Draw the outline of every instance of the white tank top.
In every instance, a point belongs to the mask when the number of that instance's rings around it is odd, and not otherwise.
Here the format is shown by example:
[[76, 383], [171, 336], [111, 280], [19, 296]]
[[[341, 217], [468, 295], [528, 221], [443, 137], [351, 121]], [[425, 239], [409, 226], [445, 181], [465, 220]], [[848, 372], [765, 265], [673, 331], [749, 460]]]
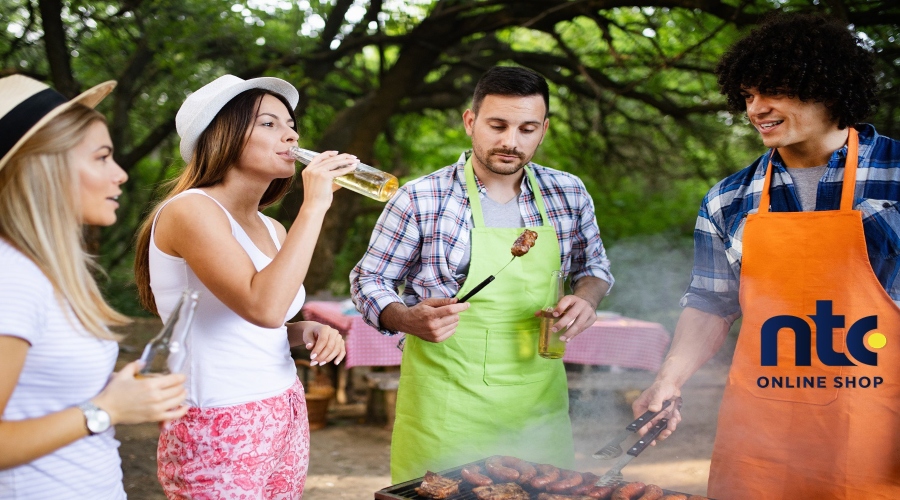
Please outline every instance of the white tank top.
[[[187, 357], [183, 371], [187, 377], [188, 404], [202, 408], [228, 406], [261, 400], [281, 393], [289, 388], [297, 378], [295, 365], [292, 359], [285, 326], [273, 329], [259, 327], [245, 320], [226, 306], [206, 288], [182, 258], [171, 256], [161, 251], [155, 244], [155, 225], [160, 213], [169, 202], [187, 194], [197, 194], [209, 197], [225, 212], [231, 225], [233, 236], [245, 250], [258, 272], [266, 267], [272, 260], [258, 249], [243, 229], [220, 203], [200, 189], [189, 189], [165, 202], [156, 213], [151, 230], [149, 257], [150, 284], [161, 319], [167, 320], [186, 286], [201, 293], [186, 350]], [[285, 318], [285, 322], [298, 313], [305, 299], [305, 290], [302, 285]], [[259, 217], [264, 221], [278, 250], [280, 246], [273, 224], [260, 212]]]

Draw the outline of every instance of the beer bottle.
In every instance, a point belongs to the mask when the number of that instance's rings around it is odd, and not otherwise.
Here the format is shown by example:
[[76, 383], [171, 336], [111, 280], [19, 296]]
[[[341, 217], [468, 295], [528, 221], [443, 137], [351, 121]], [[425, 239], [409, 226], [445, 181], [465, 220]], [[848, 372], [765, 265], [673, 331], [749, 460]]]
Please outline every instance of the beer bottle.
[[[391, 174], [379, 170], [360, 162], [354, 171], [334, 179], [335, 183], [341, 186], [379, 201], [385, 202], [390, 199], [400, 186], [397, 178]], [[292, 157], [306, 166], [320, 153], [294, 146], [289, 151]]]
[[185, 347], [185, 341], [190, 330], [199, 296], [198, 292], [186, 288], [170, 316], [159, 333], [146, 345], [141, 357], [144, 364], [137, 374], [138, 378], [180, 372], [186, 356]]

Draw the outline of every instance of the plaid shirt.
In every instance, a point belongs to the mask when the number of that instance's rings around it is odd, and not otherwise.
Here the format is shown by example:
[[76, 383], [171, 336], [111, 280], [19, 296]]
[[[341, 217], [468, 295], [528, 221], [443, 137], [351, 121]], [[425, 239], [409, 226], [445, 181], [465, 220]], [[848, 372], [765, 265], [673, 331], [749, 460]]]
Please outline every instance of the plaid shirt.
[[[757, 212], [766, 170], [772, 152], [767, 152], [748, 167], [724, 179], [712, 188], [702, 202], [694, 232], [695, 252], [691, 282], [681, 302], [682, 306], [691, 307], [732, 320], [740, 315], [739, 291], [742, 251], [742, 237], [747, 215]], [[854, 209], [861, 211], [865, 236], [870, 263], [880, 283], [895, 302], [900, 301], [900, 257], [900, 142], [878, 134], [872, 125], [862, 124], [856, 127], [859, 133], [859, 161], [855, 191]], [[817, 190], [816, 211], [839, 209], [845, 161], [847, 150], [846, 145], [832, 154]], [[800, 204], [791, 178], [779, 154], [775, 153], [772, 161], [774, 169], [770, 188], [771, 212], [801, 211]]]
[[[380, 328], [379, 317], [386, 305], [400, 301], [411, 306], [431, 297], [454, 297], [465, 282], [466, 275], [456, 273], [470, 240], [470, 231], [473, 226], [472, 214], [467, 194], [464, 170], [467, 152], [462, 154], [456, 163], [404, 185], [387, 204], [373, 231], [367, 252], [350, 274], [352, 299], [368, 323], [389, 336], [398, 332]], [[595, 217], [593, 201], [580, 179], [571, 174], [529, 163], [535, 174], [551, 223], [555, 227], [560, 247], [561, 271], [570, 274], [573, 283], [584, 276], [595, 276], [613, 285], [613, 280]], [[518, 202], [526, 227], [542, 225], [540, 213], [526, 176], [522, 182]], [[476, 178], [477, 187], [481, 197], [486, 196], [487, 188]], [[405, 285], [402, 300], [398, 293], [400, 285]]]

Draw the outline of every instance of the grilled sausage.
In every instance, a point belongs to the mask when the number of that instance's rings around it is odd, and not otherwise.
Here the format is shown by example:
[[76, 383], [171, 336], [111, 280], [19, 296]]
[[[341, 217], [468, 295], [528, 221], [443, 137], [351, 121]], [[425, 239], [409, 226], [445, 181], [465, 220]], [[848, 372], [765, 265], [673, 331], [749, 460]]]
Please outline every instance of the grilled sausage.
[[691, 495], [687, 497], [687, 500], [708, 500], [708, 498], [706, 497], [701, 496], [697, 495]]
[[461, 471], [462, 478], [467, 482], [475, 486], [484, 486], [493, 484], [493, 480], [489, 477], [481, 473], [481, 469], [478, 465], [473, 465], [468, 467], [464, 467]]
[[582, 483], [568, 491], [570, 495], [586, 495], [593, 489], [596, 482], [600, 477], [592, 473], [588, 472], [586, 473], [582, 473]]
[[633, 483], [628, 483], [618, 488], [612, 495], [611, 500], [632, 500], [642, 495], [646, 487], [645, 483], [639, 482], [631, 482]]
[[537, 476], [537, 470], [532, 464], [524, 460], [512, 457], [508, 457], [513, 460], [504, 460], [502, 463], [515, 469], [519, 474], [519, 478], [517, 479], [517, 483], [525, 485]]
[[685, 495], [677, 494], [668, 494], [661, 498], [660, 500], [687, 500], [687, 498]]
[[662, 488], [656, 485], [651, 484], [646, 486], [642, 496], [637, 500], [658, 500], [664, 496]]
[[616, 488], [615, 486], [594, 486], [586, 495], [592, 498], [599, 500], [607, 500], [612, 494]]
[[549, 484], [559, 479], [560, 471], [557, 467], [549, 464], [538, 464], [536, 468], [538, 475], [533, 479], [529, 483], [532, 488], [539, 489], [544, 489]]
[[581, 475], [578, 471], [565, 470], [561, 470], [560, 479], [547, 485], [544, 490], [553, 493], [561, 493], [581, 484], [583, 480]]
[[503, 463], [505, 458], [513, 458], [511, 457], [494, 456], [489, 458], [485, 461], [485, 465], [488, 475], [500, 482], [512, 482], [517, 480], [520, 474], [517, 470], [508, 466]]

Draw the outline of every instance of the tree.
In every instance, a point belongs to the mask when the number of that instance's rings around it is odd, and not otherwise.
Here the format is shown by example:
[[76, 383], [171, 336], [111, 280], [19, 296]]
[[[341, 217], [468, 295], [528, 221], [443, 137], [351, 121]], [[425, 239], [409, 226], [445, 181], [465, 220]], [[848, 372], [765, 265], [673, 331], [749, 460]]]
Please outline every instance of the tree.
[[[371, 0], [302, 0], [294, 3], [254, 0], [116, 1], [6, 0], [0, 8], [8, 29], [0, 35], [0, 73], [22, 72], [50, 82], [68, 96], [107, 78], [120, 83], [103, 109], [109, 118], [118, 161], [131, 174], [120, 224], [103, 231], [101, 254], [116, 283], [130, 276], [130, 244], [136, 225], [154, 197], [156, 186], [180, 168], [173, 118], [186, 93], [227, 72], [246, 78], [268, 75], [289, 79], [301, 92], [298, 120], [304, 145], [317, 150], [335, 149], [352, 153], [407, 180], [452, 162], [467, 143], [458, 121], [479, 75], [493, 64], [519, 64], [542, 72], [553, 86], [551, 134], [536, 160], [580, 174], [594, 195], [606, 237], [657, 231], [673, 225], [688, 232], [699, 197], [710, 182], [749, 161], [758, 147], [746, 128], [730, 126], [742, 120], [727, 113], [711, 73], [716, 60], [733, 40], [770, 11], [825, 10], [855, 26], [878, 57], [884, 86], [883, 102], [875, 122], [883, 132], [896, 135], [900, 124], [897, 38], [900, 34], [900, 9], [891, 0], [655, 0], [624, 2], [616, 0]], [[342, 190], [334, 201], [342, 209], [329, 211], [306, 285], [311, 292], [344, 281], [382, 205]], [[288, 225], [303, 199], [300, 183], [273, 213]], [[646, 208], [638, 217], [634, 206]]]

